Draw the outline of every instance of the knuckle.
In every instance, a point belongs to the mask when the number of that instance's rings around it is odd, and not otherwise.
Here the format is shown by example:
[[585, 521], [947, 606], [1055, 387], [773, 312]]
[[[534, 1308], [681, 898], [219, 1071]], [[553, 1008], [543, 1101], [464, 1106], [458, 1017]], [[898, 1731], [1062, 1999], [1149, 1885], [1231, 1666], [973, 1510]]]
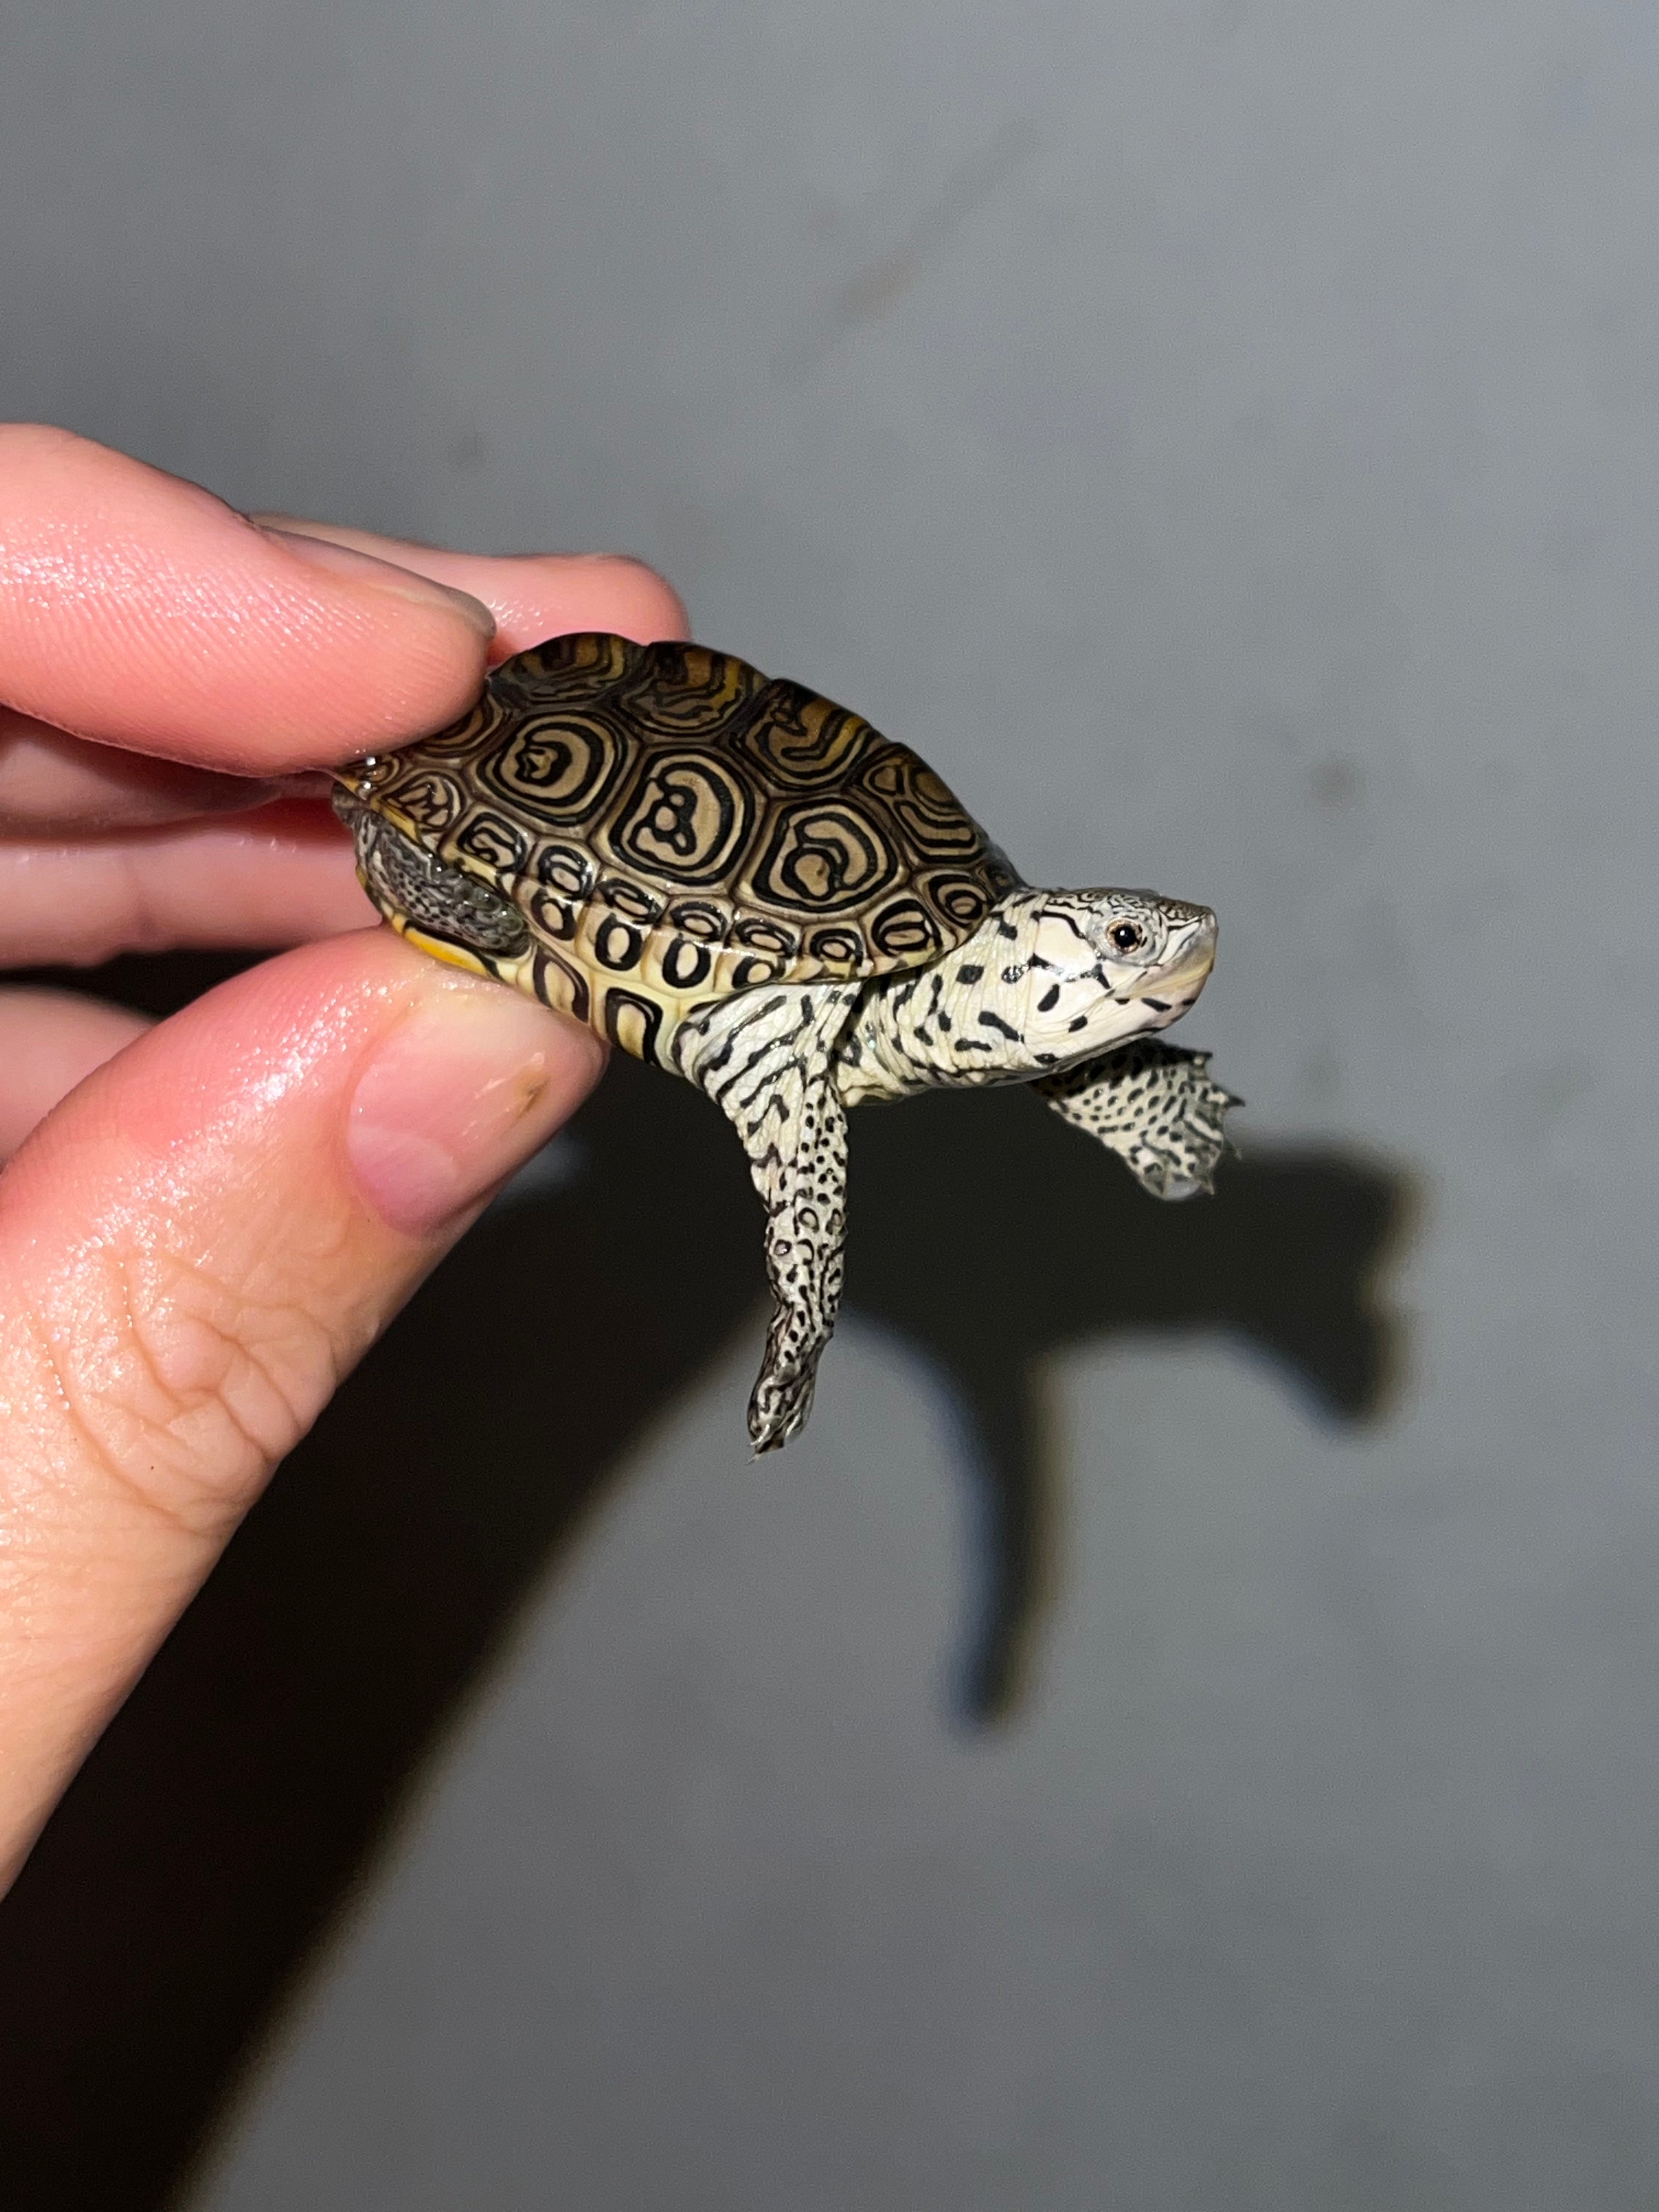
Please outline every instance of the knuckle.
[[291, 1302], [264, 1299], [216, 1278], [199, 1263], [156, 1248], [129, 1253], [106, 1247], [81, 1273], [76, 1305], [96, 1318], [70, 1332], [48, 1326], [41, 1334], [75, 1480], [89, 1471], [142, 1508], [197, 1536], [220, 1533], [244, 1512], [273, 1467], [300, 1439], [333, 1387], [340, 1369], [334, 1346], [318, 1319]]

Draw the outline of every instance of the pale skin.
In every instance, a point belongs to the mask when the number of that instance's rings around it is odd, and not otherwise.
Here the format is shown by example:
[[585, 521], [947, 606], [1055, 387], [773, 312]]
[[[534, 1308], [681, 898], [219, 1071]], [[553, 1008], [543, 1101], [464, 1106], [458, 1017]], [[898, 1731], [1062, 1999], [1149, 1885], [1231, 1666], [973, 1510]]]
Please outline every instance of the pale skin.
[[489, 663], [559, 631], [605, 629], [644, 641], [685, 634], [672, 591], [637, 563], [602, 556], [472, 557], [287, 518], [250, 521], [198, 488], [56, 429], [0, 425], [0, 966], [94, 963], [127, 949], [293, 945], [159, 1027], [69, 994], [3, 989], [0, 998], [0, 1887], [12, 1877], [61, 1790], [281, 1460], [313, 1422], [333, 1388], [507, 1176], [552, 1133], [597, 1079], [604, 1053], [591, 1034], [518, 994], [438, 965], [380, 928], [356, 881], [349, 844], [323, 800], [283, 780], [436, 729], [470, 703]]
[[1177, 1198], [1205, 1187], [1226, 1145], [1224, 1112], [1237, 1101], [1208, 1078], [1203, 1055], [1144, 1051], [1129, 1065], [1118, 1049], [1134, 1038], [1146, 1045], [1194, 1004], [1212, 965], [1217, 929], [1209, 910], [1142, 892], [1045, 890], [1023, 886], [1005, 894], [971, 936], [922, 970], [856, 981], [758, 988], [708, 1006], [687, 1021], [673, 1045], [679, 1068], [726, 1113], [744, 1144], [767, 1216], [766, 1261], [775, 1305], [762, 1370], [749, 1407], [749, 1428], [757, 1454], [779, 1449], [804, 1427], [811, 1411], [817, 1364], [835, 1325], [843, 1270], [847, 1109], [867, 1098], [898, 1098], [923, 1089], [1033, 1082], [1059, 1112], [1115, 1151], [1157, 1196]]

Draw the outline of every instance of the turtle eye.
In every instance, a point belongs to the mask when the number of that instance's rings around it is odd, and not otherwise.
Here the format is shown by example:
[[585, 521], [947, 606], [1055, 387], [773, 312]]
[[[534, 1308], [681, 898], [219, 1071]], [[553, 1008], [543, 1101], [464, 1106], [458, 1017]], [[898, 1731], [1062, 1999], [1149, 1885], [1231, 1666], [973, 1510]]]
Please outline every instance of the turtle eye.
[[1127, 921], [1121, 921], [1111, 927], [1109, 937], [1114, 948], [1121, 953], [1127, 954], [1138, 949], [1144, 944], [1146, 933], [1140, 926]]

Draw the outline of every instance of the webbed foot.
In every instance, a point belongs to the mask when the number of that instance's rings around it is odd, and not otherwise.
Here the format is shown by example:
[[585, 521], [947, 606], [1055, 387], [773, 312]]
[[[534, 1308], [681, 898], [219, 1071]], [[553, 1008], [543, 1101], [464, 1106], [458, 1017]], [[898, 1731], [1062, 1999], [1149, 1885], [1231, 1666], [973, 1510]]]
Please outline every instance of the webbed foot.
[[1212, 1190], [1214, 1171], [1226, 1152], [1235, 1149], [1225, 1128], [1225, 1115], [1243, 1103], [1208, 1074], [1210, 1054], [1182, 1049], [1152, 1037], [1139, 1039], [1035, 1086], [1061, 1116], [1117, 1153], [1152, 1196], [1176, 1200]]

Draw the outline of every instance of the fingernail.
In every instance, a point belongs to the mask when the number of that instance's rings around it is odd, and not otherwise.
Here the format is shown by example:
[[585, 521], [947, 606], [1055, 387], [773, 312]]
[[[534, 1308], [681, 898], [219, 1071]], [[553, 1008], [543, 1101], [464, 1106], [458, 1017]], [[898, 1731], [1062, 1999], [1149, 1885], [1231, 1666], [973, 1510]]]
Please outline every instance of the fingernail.
[[412, 1236], [430, 1235], [480, 1201], [548, 1139], [586, 1094], [604, 1061], [603, 1048], [591, 1033], [561, 1020], [513, 990], [482, 982], [475, 988], [447, 988], [405, 1015], [388, 1033], [358, 1082], [349, 1111], [346, 1146], [353, 1171], [368, 1202], [388, 1224]]
[[289, 529], [262, 527], [262, 533], [306, 562], [426, 607], [441, 606], [461, 615], [486, 641], [495, 635], [495, 622], [492, 611], [470, 594], [404, 568], [323, 538], [313, 538]]

